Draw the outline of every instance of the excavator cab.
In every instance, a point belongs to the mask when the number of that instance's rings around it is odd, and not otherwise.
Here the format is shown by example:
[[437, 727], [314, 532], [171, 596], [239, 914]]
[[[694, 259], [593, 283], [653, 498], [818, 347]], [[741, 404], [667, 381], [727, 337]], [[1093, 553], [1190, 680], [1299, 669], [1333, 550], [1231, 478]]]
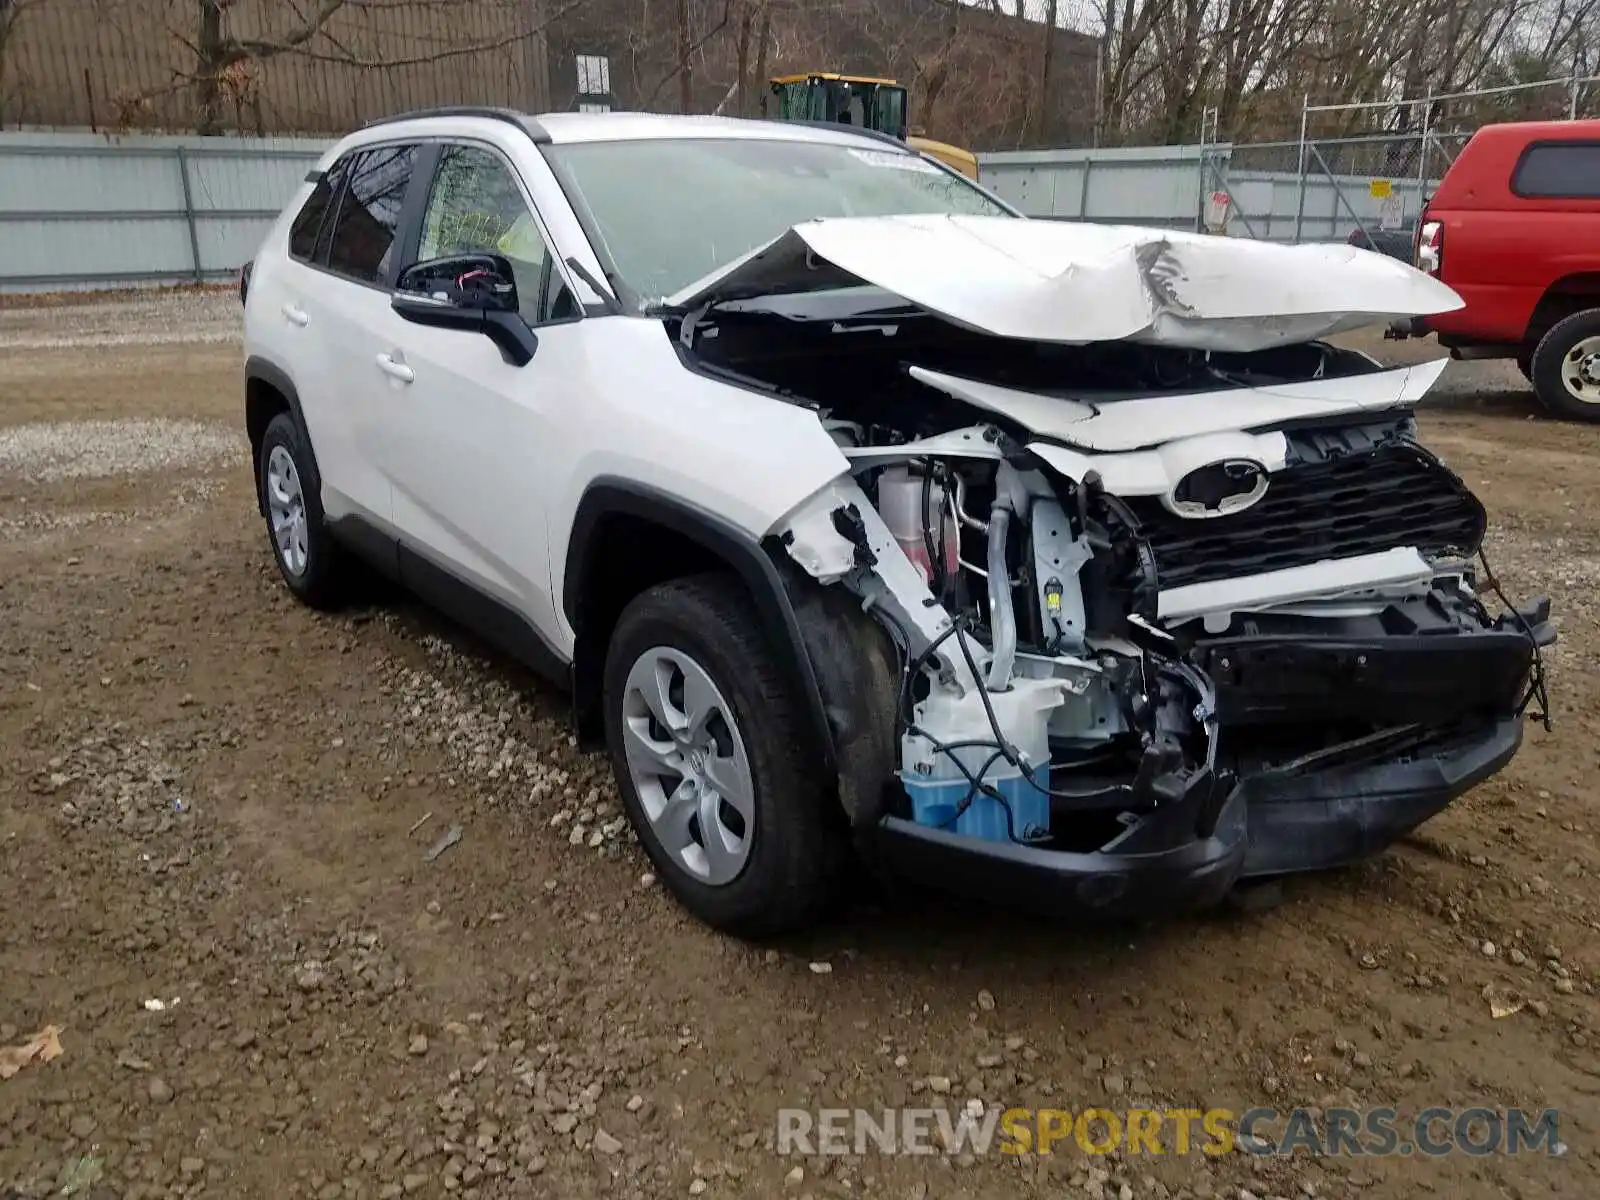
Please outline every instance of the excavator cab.
[[770, 81], [772, 93], [777, 99], [778, 119], [839, 123], [869, 129], [903, 139], [907, 136], [906, 113], [906, 89], [893, 80], [815, 72], [777, 77]]
[[973, 181], [978, 177], [976, 157], [961, 148], [913, 134], [908, 125], [906, 89], [895, 80], [821, 72], [809, 72], [771, 78], [770, 82], [771, 98], [777, 103], [774, 115], [771, 103], [764, 103], [764, 114], [782, 120], [836, 123], [870, 130], [903, 140], [922, 153], [932, 156]]

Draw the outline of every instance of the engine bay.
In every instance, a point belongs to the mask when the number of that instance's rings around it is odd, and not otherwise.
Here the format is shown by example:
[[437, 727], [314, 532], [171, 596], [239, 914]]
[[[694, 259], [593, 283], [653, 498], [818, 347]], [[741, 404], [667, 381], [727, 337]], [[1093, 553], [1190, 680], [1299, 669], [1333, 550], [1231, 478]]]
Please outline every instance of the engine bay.
[[[841, 319], [805, 319], [774, 311], [701, 311], [672, 331], [692, 368], [812, 410], [850, 465], [848, 475], [793, 514], [781, 536], [788, 555], [819, 582], [846, 586], [893, 642], [899, 673], [895, 781], [867, 821], [886, 813], [959, 836], [1072, 853], [1162, 850], [1210, 833], [1242, 775], [1297, 774], [1429, 754], [1543, 695], [1537, 636], [1523, 614], [1490, 616], [1472, 563], [1487, 524], [1482, 506], [1459, 479], [1419, 443], [1410, 407], [1318, 415], [1264, 432], [1225, 428], [1236, 397], [1372, 377], [1383, 369], [1367, 356], [1316, 341], [1237, 353], [1123, 343], [1068, 345], [1009, 341], [962, 328], [933, 314], [894, 304]], [[1213, 410], [1199, 435], [1162, 442], [1159, 429], [1128, 453], [1098, 453], [1061, 426], [1016, 419], [1031, 404], [1093, 416], [1167, 395]], [[1164, 455], [1160, 486], [1120, 486], [1150, 454]], [[1024, 396], [1028, 404], [986, 405], [984, 387]]]

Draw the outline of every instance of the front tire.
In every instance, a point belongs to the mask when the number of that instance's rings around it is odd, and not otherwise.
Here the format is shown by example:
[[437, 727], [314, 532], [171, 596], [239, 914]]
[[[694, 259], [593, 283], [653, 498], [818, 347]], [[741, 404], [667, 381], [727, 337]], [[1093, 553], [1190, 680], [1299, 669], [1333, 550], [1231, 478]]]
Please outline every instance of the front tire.
[[300, 601], [314, 608], [325, 610], [338, 608], [348, 596], [348, 565], [344, 552], [328, 530], [320, 499], [318, 478], [303, 431], [293, 416], [286, 412], [273, 417], [262, 437], [257, 464], [257, 485], [261, 508], [265, 515], [273, 554], [283, 581]]
[[1539, 342], [1532, 357], [1530, 376], [1539, 399], [1555, 414], [1577, 421], [1600, 422], [1600, 309], [1590, 309], [1569, 316], [1552, 327]]
[[798, 928], [817, 916], [831, 897], [844, 854], [830, 814], [831, 789], [802, 749], [809, 742], [792, 682], [772, 658], [748, 595], [731, 576], [705, 575], [668, 582], [639, 595], [621, 615], [608, 647], [603, 699], [608, 747], [627, 815], [665, 885], [688, 911], [713, 928], [748, 938], [768, 937]]

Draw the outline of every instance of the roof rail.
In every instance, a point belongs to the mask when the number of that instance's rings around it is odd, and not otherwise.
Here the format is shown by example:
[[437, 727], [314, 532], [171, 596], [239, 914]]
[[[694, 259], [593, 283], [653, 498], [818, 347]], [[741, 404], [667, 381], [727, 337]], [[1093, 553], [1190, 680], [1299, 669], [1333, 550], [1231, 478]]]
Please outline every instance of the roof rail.
[[468, 117], [498, 120], [513, 124], [529, 135], [536, 144], [547, 144], [551, 142], [550, 135], [537, 120], [528, 114], [507, 108], [488, 106], [455, 105], [430, 108], [400, 113], [368, 121], [360, 128], [367, 129], [392, 123], [418, 119], [438, 117]]

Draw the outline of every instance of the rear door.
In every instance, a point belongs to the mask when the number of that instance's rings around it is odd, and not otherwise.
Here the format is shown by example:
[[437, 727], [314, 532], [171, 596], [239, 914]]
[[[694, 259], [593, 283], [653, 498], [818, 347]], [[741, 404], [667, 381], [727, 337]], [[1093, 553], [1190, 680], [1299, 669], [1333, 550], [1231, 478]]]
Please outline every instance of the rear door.
[[329, 393], [323, 431], [312, 430], [326, 493], [331, 489], [337, 493], [330, 517], [354, 513], [386, 531], [392, 530], [393, 504], [388, 481], [380, 465], [379, 448], [404, 368], [389, 361], [392, 284], [404, 256], [402, 219], [409, 190], [420, 181], [421, 146], [412, 142], [368, 146], [351, 155], [334, 219], [329, 223], [319, 254], [320, 279], [307, 314], [319, 330], [326, 366], [322, 383]]
[[245, 316], [249, 351], [287, 375], [295, 387], [314, 448], [323, 466], [325, 504], [338, 508], [338, 497], [325, 494], [337, 484], [339, 414], [333, 410], [338, 402], [338, 390], [331, 386], [323, 327], [326, 314], [319, 297], [325, 275], [318, 265], [320, 249], [337, 207], [351, 155], [342, 156], [324, 171], [315, 171], [306, 180], [311, 185], [290, 223], [282, 253], [267, 252], [267, 247], [258, 255], [251, 278]]

